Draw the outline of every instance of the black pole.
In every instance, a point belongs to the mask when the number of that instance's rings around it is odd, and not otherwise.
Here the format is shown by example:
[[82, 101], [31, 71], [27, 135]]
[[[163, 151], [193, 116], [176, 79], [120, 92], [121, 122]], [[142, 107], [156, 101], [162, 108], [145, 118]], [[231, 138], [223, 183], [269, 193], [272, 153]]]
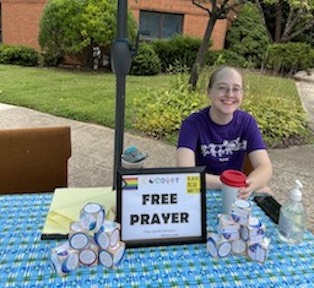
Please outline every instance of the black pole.
[[128, 35], [127, 28], [127, 17], [128, 5], [128, 1], [126, 0], [118, 0], [118, 10], [117, 33], [117, 38], [120, 38], [127, 39]]
[[113, 71], [116, 75], [116, 101], [115, 118], [114, 159], [113, 182], [113, 189], [117, 188], [117, 171], [121, 166], [121, 157], [123, 149], [124, 131], [125, 105], [125, 97], [126, 75], [129, 73], [131, 65], [131, 53], [130, 48], [127, 37], [128, 37], [127, 28], [128, 4], [127, 0], [118, 0], [117, 27], [117, 37], [113, 43], [112, 47], [111, 58], [111, 62]]

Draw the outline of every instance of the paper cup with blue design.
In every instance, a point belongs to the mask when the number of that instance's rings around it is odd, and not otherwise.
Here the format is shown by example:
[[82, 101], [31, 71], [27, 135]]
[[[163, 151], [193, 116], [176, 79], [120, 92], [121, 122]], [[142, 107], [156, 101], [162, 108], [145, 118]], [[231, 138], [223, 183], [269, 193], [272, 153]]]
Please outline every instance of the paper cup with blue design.
[[232, 203], [239, 198], [237, 197], [239, 189], [246, 186], [246, 175], [240, 171], [231, 169], [227, 169], [229, 170], [226, 170], [221, 174], [220, 179], [222, 182], [222, 213], [227, 214], [231, 214]]

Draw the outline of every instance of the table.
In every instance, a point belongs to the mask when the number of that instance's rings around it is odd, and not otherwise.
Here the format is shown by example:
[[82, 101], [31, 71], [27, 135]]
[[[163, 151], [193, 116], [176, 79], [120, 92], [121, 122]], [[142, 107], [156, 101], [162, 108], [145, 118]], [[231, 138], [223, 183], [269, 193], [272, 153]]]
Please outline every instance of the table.
[[[205, 244], [178, 245], [128, 249], [119, 267], [115, 270], [109, 270], [100, 265], [93, 267], [81, 267], [64, 277], [57, 276], [50, 263], [51, 249], [67, 240], [40, 240], [41, 233], [52, 197], [51, 193], [40, 194], [4, 196], [0, 196], [0, 287], [125, 287], [299, 287], [311, 287], [314, 282], [314, 237], [310, 232], [306, 232], [304, 241], [297, 245], [290, 245], [280, 242], [277, 238], [276, 226], [257, 205], [253, 207], [253, 215], [260, 219], [267, 227], [267, 236], [271, 238], [271, 247], [268, 258], [264, 264], [248, 260], [244, 255], [230, 255], [225, 258], [219, 259], [212, 258], [207, 251]], [[216, 231], [217, 214], [221, 197], [219, 191], [207, 191], [207, 231]]]

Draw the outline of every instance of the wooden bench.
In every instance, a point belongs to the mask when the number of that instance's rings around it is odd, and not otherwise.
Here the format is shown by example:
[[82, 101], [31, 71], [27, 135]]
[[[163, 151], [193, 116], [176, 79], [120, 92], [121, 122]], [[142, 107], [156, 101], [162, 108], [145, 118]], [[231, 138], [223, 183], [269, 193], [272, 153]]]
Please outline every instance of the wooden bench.
[[68, 179], [68, 160], [71, 155], [71, 134], [70, 127], [65, 126], [59, 127], [29, 128], [0, 130], [0, 193], [47, 192], [53, 192], [56, 187], [66, 187]]

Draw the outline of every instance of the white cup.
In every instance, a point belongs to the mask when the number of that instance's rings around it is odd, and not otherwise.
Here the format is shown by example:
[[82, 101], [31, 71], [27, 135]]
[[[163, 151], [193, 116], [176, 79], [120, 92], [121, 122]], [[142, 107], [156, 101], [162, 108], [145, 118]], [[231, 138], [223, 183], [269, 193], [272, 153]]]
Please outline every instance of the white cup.
[[233, 202], [237, 199], [239, 198], [237, 197], [239, 189], [246, 186], [246, 175], [240, 171], [236, 170], [228, 169], [230, 170], [226, 170], [221, 174], [220, 179], [222, 182], [222, 213], [230, 215]]

